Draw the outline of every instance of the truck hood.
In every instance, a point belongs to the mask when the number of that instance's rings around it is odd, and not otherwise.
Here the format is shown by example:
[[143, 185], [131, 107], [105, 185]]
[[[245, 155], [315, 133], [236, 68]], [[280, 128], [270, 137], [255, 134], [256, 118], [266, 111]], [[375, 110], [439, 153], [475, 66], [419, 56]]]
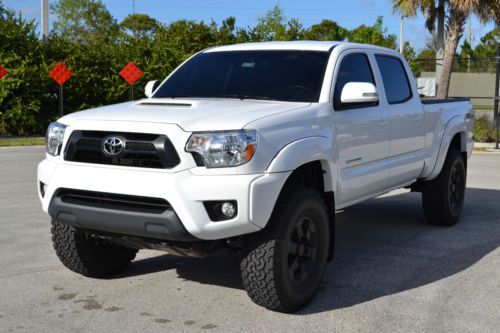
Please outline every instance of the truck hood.
[[69, 125], [80, 120], [105, 121], [122, 121], [176, 124], [184, 130], [189, 132], [198, 131], [210, 131], [240, 129], [250, 122], [280, 113], [307, 107], [311, 103], [286, 102], [276, 101], [241, 100], [225, 99], [144, 99], [139, 101], [117, 104], [74, 113], [63, 117], [60, 121], [65, 124]]

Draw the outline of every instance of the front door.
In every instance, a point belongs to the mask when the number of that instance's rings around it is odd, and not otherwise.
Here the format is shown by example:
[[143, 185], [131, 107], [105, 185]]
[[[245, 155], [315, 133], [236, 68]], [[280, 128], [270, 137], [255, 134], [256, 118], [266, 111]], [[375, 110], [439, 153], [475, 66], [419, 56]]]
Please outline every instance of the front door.
[[387, 188], [387, 184], [389, 176], [389, 170], [387, 166], [387, 159], [389, 155], [389, 123], [388, 112], [376, 102], [357, 104], [345, 104], [340, 101], [340, 95], [344, 86], [349, 82], [368, 82], [374, 84], [379, 89], [373, 73], [370, 56], [363, 52], [350, 51], [342, 54], [336, 67], [333, 98], [334, 116], [334, 130], [339, 153], [340, 185], [337, 204], [342, 205], [347, 204], [377, 193]]

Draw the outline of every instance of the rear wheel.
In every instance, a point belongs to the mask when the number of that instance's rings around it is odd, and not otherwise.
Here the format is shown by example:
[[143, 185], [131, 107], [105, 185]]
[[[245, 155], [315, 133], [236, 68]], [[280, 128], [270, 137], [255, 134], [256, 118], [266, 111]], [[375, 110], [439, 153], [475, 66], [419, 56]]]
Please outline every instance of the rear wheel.
[[118, 273], [127, 267], [135, 257], [137, 250], [124, 247], [96, 237], [67, 225], [65, 225], [53, 220], [51, 228], [53, 244], [56, 253], [60, 260], [66, 267], [75, 272], [86, 276], [104, 278]]
[[450, 226], [456, 224], [460, 216], [463, 209], [466, 180], [466, 170], [464, 160], [460, 152], [456, 150], [452, 150], [448, 154], [442, 170], [439, 176], [433, 180], [426, 183], [423, 189], [422, 194], [424, 213], [427, 220], [432, 224]]
[[292, 188], [281, 195], [268, 226], [261, 232], [246, 240], [244, 257], [241, 264], [242, 280], [247, 293], [254, 302], [269, 309], [282, 312], [293, 312], [308, 304], [314, 296], [320, 284], [327, 261], [329, 245], [329, 222], [327, 209], [320, 194], [310, 188]]

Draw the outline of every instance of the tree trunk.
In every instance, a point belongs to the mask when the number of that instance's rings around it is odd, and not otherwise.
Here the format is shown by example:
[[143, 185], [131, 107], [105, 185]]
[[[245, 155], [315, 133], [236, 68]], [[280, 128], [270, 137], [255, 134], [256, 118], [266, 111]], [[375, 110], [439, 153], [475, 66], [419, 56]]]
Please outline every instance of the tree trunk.
[[465, 22], [467, 16], [465, 12], [455, 7], [451, 7], [448, 19], [446, 38], [444, 49], [442, 72], [440, 76], [437, 94], [437, 98], [447, 98], [449, 89], [453, 61], [459, 41], [463, 34]]
[[438, 6], [436, 10], [437, 23], [436, 42], [436, 56], [435, 71], [436, 83], [439, 87], [440, 78], [442, 70], [443, 61], [444, 53], [445, 27], [445, 7], [444, 0], [440, 0]]

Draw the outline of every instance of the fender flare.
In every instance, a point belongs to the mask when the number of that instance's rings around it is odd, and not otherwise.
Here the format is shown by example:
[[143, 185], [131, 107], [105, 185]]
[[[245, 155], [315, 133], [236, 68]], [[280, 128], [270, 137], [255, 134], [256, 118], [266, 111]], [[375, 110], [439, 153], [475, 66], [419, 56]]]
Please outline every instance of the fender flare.
[[323, 136], [317, 136], [304, 138], [294, 141], [283, 147], [273, 159], [265, 172], [269, 173], [286, 172], [293, 171], [299, 167], [310, 162], [316, 161], [320, 161], [323, 169], [325, 173], [323, 178], [324, 180], [325, 191], [335, 191], [334, 184], [337, 184], [336, 162], [337, 160], [337, 151], [334, 146], [333, 142], [330, 138]]
[[337, 185], [336, 160], [336, 151], [332, 144], [332, 140], [327, 137], [321, 136], [303, 138], [292, 142], [280, 150], [269, 164], [265, 175], [252, 183], [250, 191], [251, 202], [250, 206], [252, 207], [250, 218], [252, 222], [262, 228], [266, 226], [268, 222], [282, 189], [292, 172], [301, 166], [310, 162], [316, 161], [320, 161], [324, 172], [323, 177], [325, 191], [335, 191], [331, 184]]
[[440, 173], [445, 161], [451, 142], [453, 138], [457, 134], [461, 133], [461, 152], [466, 151], [466, 138], [467, 126], [463, 120], [463, 116], [455, 116], [447, 123], [444, 129], [442, 138], [440, 144], [437, 157], [432, 170], [430, 174], [426, 179], [431, 180], [437, 177]]

